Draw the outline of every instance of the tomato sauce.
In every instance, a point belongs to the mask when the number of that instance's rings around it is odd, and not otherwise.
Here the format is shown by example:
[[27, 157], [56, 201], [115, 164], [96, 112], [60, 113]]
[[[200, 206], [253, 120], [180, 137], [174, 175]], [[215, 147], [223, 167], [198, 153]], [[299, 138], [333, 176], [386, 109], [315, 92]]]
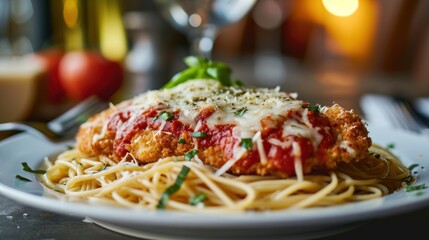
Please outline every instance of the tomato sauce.
[[[294, 159], [298, 157], [301, 159], [303, 167], [307, 164], [306, 161], [311, 157], [317, 157], [323, 155], [323, 150], [334, 144], [335, 140], [331, 131], [329, 120], [325, 116], [312, 111], [308, 111], [308, 119], [313, 126], [318, 128], [318, 132], [324, 137], [317, 148], [314, 150], [311, 140], [304, 137], [293, 135], [283, 136], [283, 131], [282, 126], [288, 117], [292, 117], [293, 114], [301, 114], [298, 112], [290, 112], [286, 118], [273, 119], [269, 117], [262, 122], [262, 127], [261, 136], [263, 143], [263, 147], [267, 156], [268, 164], [280, 171], [289, 174], [295, 174]], [[120, 112], [111, 116], [108, 126], [108, 130], [116, 133], [114, 144], [114, 148], [117, 155], [123, 157], [127, 154], [126, 146], [136, 134], [146, 129], [159, 130], [163, 121], [158, 119], [162, 110], [152, 108], [142, 112], [141, 114], [133, 118], [130, 112]], [[223, 152], [224, 157], [228, 159], [233, 157], [234, 149], [241, 143], [239, 137], [233, 135], [234, 124], [229, 124], [208, 126], [206, 121], [208, 117], [212, 115], [215, 110], [214, 108], [206, 108], [197, 116], [196, 121], [201, 123], [198, 132], [204, 132], [205, 136], [196, 138], [200, 150], [208, 148], [212, 146], [218, 146]], [[190, 126], [179, 121], [179, 112], [175, 111], [162, 127], [162, 131], [171, 133], [178, 137], [184, 133], [188, 134], [194, 131]], [[244, 157], [237, 162], [236, 166], [241, 168], [245, 172], [257, 164], [261, 162], [260, 155], [256, 143], [254, 143], [252, 149], [246, 153]], [[286, 140], [297, 143], [300, 149], [300, 156], [294, 156], [292, 144], [286, 147], [278, 146], [269, 142], [268, 139], [276, 139], [282, 142]]]

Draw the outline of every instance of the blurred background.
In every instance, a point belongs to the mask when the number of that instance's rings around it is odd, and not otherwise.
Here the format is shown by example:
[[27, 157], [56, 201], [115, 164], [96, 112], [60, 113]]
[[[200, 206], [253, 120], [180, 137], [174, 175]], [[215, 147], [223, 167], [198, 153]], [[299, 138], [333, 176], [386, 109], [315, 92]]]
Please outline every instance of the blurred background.
[[[247, 85], [269, 87], [280, 86], [283, 91], [298, 92], [300, 98], [317, 104], [330, 104], [335, 102], [362, 114], [359, 102], [361, 95], [368, 93], [377, 93], [391, 95], [399, 94], [412, 99], [429, 96], [429, 1], [415, 0], [269, 0], [247, 1], [250, 8], [246, 13], [241, 7], [232, 8], [234, 0], [217, 0], [230, 5], [230, 10], [243, 15], [228, 23], [226, 15], [215, 21], [197, 11], [185, 18], [183, 27], [179, 18], [184, 12], [174, 4], [192, 5], [192, 0], [172, 1], [128, 0], [0, 0], [0, 122], [20, 120], [49, 120], [63, 112], [94, 91], [94, 85], [106, 93], [103, 97], [114, 103], [124, 100], [150, 89], [158, 89], [177, 72], [184, 68], [183, 58], [193, 53], [189, 31], [205, 23], [221, 23], [216, 28], [207, 30], [214, 38], [213, 42], [205, 41], [206, 46], [213, 47], [210, 57], [216, 61], [224, 61], [233, 68], [233, 74]], [[199, 4], [213, 4], [211, 0], [200, 0]], [[120, 68], [106, 63], [117, 62]], [[73, 52], [82, 55], [66, 56]], [[87, 53], [96, 53], [100, 55], [94, 56]], [[172, 15], [176, 23], [171, 22]], [[100, 77], [105, 80], [94, 80]]]

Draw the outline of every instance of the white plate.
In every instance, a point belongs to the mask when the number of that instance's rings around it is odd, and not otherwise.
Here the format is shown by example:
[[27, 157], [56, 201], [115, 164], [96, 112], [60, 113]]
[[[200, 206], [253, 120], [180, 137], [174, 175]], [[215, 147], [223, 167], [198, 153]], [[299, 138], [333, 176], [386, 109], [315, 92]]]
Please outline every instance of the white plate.
[[[37, 182], [32, 174], [22, 170], [21, 162], [27, 162], [32, 168], [37, 168], [45, 157], [60, 152], [66, 148], [65, 144], [54, 144], [42, 141], [26, 134], [20, 134], [0, 142], [0, 193], [16, 201], [29, 206], [61, 214], [69, 214], [83, 218], [88, 217], [100, 225], [115, 231], [139, 237], [162, 239], [230, 239], [234, 238], [257, 239], [285, 239], [306, 239], [331, 235], [350, 229], [370, 219], [385, 217], [415, 210], [429, 205], [429, 189], [422, 190], [423, 194], [412, 192], [401, 191], [377, 200], [343, 205], [334, 207], [272, 212], [251, 212], [219, 215], [207, 214], [196, 214], [164, 211], [132, 210], [64, 201], [46, 196], [41, 185]], [[407, 132], [395, 130], [369, 126], [370, 135], [374, 142], [385, 146], [392, 143], [395, 145], [394, 151], [402, 160], [406, 166], [416, 163], [420, 166], [415, 169], [418, 173], [418, 180], [416, 184], [425, 184], [429, 187], [429, 138]], [[24, 182], [15, 178], [17, 174], [32, 179], [32, 182]]]

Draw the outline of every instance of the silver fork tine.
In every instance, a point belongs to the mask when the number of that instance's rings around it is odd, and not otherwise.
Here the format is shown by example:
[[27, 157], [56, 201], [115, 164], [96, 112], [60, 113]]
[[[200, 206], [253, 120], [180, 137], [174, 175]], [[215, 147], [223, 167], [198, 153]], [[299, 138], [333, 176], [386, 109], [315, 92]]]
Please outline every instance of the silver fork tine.
[[55, 133], [58, 134], [66, 132], [76, 127], [81, 124], [88, 118], [95, 113], [105, 109], [108, 107], [108, 103], [101, 100], [94, 96], [91, 96], [80, 103], [62, 115], [48, 123], [48, 128]]
[[409, 129], [408, 125], [404, 122], [403, 117], [399, 116], [398, 118], [398, 112], [394, 105], [392, 104], [394, 103], [389, 100], [391, 99], [384, 98], [380, 100], [381, 104], [382, 102], [387, 111], [386, 111], [389, 116], [389, 117], [394, 124], [395, 125], [398, 127], [410, 130]]
[[360, 105], [366, 119], [375, 124], [391, 127], [400, 128], [422, 134], [422, 135], [429, 136], [429, 118], [418, 110], [409, 99], [404, 98], [400, 96], [392, 96], [368, 93], [362, 96], [360, 100]]
[[60, 116], [48, 123], [40, 122], [18, 122], [0, 123], [0, 131], [22, 131], [27, 132], [35, 136], [54, 141], [59, 141], [73, 136], [80, 125], [91, 116], [108, 108], [109, 106], [108, 102], [102, 101], [95, 97], [91, 97], [81, 102]]
[[413, 119], [416, 125], [419, 129], [425, 129], [429, 128], [429, 118], [428, 118], [423, 114], [417, 110], [412, 101], [406, 98], [399, 96], [394, 96], [393, 99], [401, 108], [403, 112], [407, 114], [410, 118], [411, 119]]
[[415, 120], [408, 112], [403, 111], [403, 106], [401, 107], [391, 96], [374, 94], [367, 94], [362, 97], [361, 102], [364, 113], [367, 110], [366, 115], [372, 117], [374, 121], [386, 121], [386, 125], [390, 123], [390, 126], [404, 129], [417, 132], [420, 132], [421, 130]]
[[405, 107], [404, 105], [400, 103], [395, 101], [396, 100], [391, 99], [393, 111], [397, 112], [396, 113], [396, 115], [402, 122], [402, 124], [405, 129], [410, 130], [415, 132], [419, 132], [420, 131], [420, 127], [419, 125], [414, 118], [410, 113]]
[[36, 136], [40, 138], [47, 139], [48, 139], [49, 141], [50, 137], [55, 137], [52, 135], [53, 136], [48, 136], [47, 133], [47, 131], [42, 132], [38, 127], [27, 124], [14, 122], [9, 122], [5, 123], [0, 123], [0, 131], [21, 131], [26, 132], [32, 135]]

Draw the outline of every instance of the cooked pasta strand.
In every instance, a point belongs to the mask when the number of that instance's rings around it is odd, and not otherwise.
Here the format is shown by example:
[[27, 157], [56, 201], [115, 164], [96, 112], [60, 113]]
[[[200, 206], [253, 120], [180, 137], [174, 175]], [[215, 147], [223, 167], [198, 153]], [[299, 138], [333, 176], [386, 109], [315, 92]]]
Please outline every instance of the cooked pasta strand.
[[[190, 161], [185, 161], [184, 157], [167, 157], [156, 162], [140, 166], [131, 156], [127, 156], [121, 161], [117, 163], [105, 157], [90, 157], [76, 150], [69, 150], [57, 156], [56, 160], [52, 162], [47, 161], [47, 172], [39, 179], [47, 189], [63, 193], [70, 199], [85, 200], [91, 203], [115, 205], [130, 208], [141, 208], [155, 210], [164, 192], [168, 188], [174, 184], [183, 165], [190, 169], [178, 191], [170, 195], [165, 209], [192, 212], [220, 213], [255, 210], [259, 211], [304, 208], [320, 206], [329, 206], [356, 201], [362, 201], [379, 198], [399, 189], [410, 175], [410, 171], [389, 151], [375, 144], [371, 149], [370, 158], [362, 162], [340, 165], [338, 169], [326, 174], [322, 173], [282, 179], [270, 176], [235, 176], [227, 173], [218, 176], [213, 168], [203, 165], [194, 159]], [[205, 194], [200, 203], [191, 206], [189, 200], [199, 194]]]

